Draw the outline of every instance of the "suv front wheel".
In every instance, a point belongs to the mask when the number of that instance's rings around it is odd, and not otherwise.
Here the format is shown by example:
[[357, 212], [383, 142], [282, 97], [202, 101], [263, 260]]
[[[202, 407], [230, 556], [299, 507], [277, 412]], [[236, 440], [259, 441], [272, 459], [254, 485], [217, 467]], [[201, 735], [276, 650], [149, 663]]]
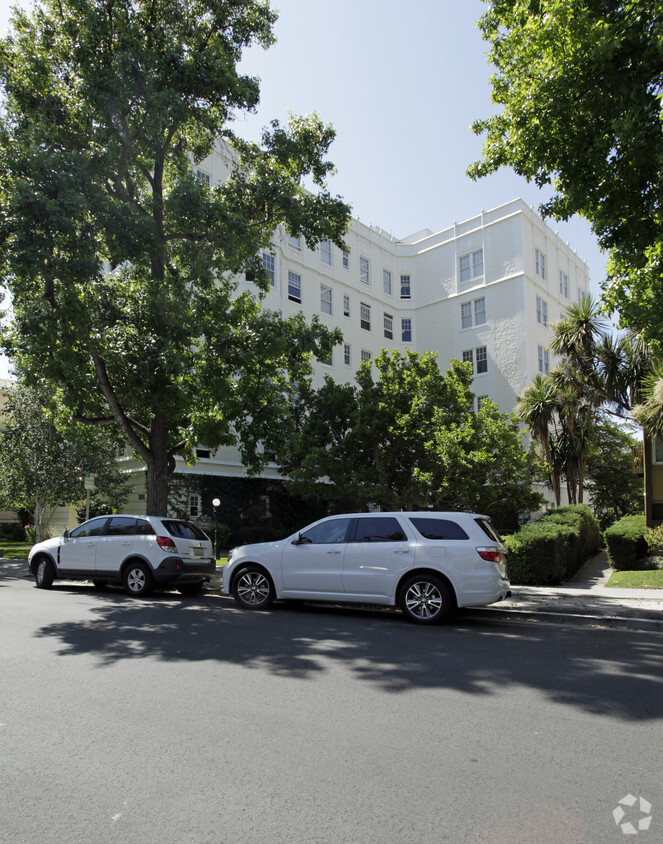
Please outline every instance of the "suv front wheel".
[[451, 590], [442, 580], [432, 575], [422, 574], [409, 578], [403, 585], [400, 592], [400, 603], [402, 611], [408, 620], [420, 624], [439, 624], [448, 618], [455, 606]]

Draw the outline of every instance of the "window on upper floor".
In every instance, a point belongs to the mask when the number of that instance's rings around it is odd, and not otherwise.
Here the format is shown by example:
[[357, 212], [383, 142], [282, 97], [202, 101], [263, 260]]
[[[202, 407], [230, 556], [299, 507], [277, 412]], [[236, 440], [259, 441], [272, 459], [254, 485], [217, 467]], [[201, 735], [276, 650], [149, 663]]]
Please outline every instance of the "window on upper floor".
[[546, 301], [541, 298], [542, 297], [536, 296], [536, 310], [537, 322], [545, 327], [549, 326], [548, 325], [548, 306]]
[[536, 274], [541, 278], [545, 280], [546, 278], [546, 257], [544, 253], [537, 248], [535, 250], [535, 266]]
[[383, 287], [384, 293], [388, 295], [392, 295], [392, 275], [391, 271], [387, 269], [383, 269]]
[[538, 349], [538, 371], [543, 374], [547, 374], [549, 371], [549, 351], [545, 348], [539, 344]]
[[288, 299], [301, 304], [302, 298], [302, 282], [301, 275], [291, 271], [288, 271]]
[[371, 352], [367, 350], [362, 349], [360, 354], [361, 358], [361, 362], [371, 361], [372, 357]]
[[472, 370], [474, 373], [474, 351], [471, 349], [462, 351], [462, 362], [464, 363], [468, 362], [472, 364]]
[[351, 364], [351, 348], [350, 344], [344, 343], [344, 361], [345, 365], [350, 366]]
[[342, 262], [343, 268], [348, 269], [349, 267], [349, 252], [345, 250], [343, 250], [342, 255]]
[[332, 315], [332, 289], [324, 285], [320, 285], [321, 313]]
[[200, 181], [207, 185], [209, 187], [211, 183], [211, 179], [210, 175], [201, 169], [197, 169], [195, 172], [195, 177]]
[[485, 395], [481, 396], [477, 396], [476, 405], [477, 403], [477, 411], [479, 411], [484, 403], [489, 400], [489, 396]]
[[297, 236], [288, 235], [288, 245], [292, 248], [297, 249], [295, 250], [301, 251], [301, 237]]
[[565, 298], [569, 299], [569, 280], [567, 274], [560, 270], [559, 273], [559, 285], [560, 295]]
[[360, 309], [360, 328], [370, 331], [371, 329], [371, 306], [361, 302]]
[[331, 266], [332, 264], [332, 244], [331, 240], [327, 239], [320, 242], [320, 255], [322, 263]]
[[462, 256], [459, 259], [460, 282], [465, 282], [470, 281], [475, 278], [482, 276], [484, 272], [483, 259], [483, 250], [481, 249]]
[[477, 347], [475, 351], [476, 353], [476, 370], [477, 374], [487, 373], [488, 369], [487, 346]]
[[412, 342], [412, 318], [401, 318], [401, 338], [402, 342]]
[[486, 320], [486, 314], [485, 297], [481, 297], [475, 300], [461, 304], [461, 326], [463, 329], [485, 324]]
[[266, 271], [269, 279], [270, 286], [275, 286], [275, 257], [268, 253], [262, 252], [262, 259], [263, 267]]
[[411, 299], [411, 276], [408, 274], [401, 274], [400, 279], [400, 299]]
[[333, 352], [330, 352], [328, 358], [322, 359], [321, 362], [324, 365], [328, 366], [332, 366], [333, 364]]
[[369, 259], [363, 256], [360, 256], [360, 281], [366, 285], [370, 284], [370, 264]]
[[663, 437], [654, 437], [652, 440], [652, 455], [653, 463], [657, 465], [663, 464]]
[[343, 315], [346, 317], [350, 317], [351, 313], [350, 306], [350, 299], [349, 295], [343, 294]]
[[393, 316], [384, 312], [384, 334], [385, 338], [389, 339], [393, 339]]

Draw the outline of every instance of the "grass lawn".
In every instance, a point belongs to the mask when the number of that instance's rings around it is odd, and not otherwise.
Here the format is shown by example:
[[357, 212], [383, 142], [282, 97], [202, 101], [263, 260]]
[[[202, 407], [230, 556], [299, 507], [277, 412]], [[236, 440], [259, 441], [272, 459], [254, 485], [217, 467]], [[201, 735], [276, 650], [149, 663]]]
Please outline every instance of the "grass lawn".
[[22, 542], [0, 541], [0, 557], [20, 559], [27, 559], [30, 550], [32, 546], [32, 543]]
[[663, 570], [659, 569], [653, 569], [649, 570], [618, 571], [613, 574], [607, 584], [608, 587], [627, 588], [640, 588], [663, 589]]

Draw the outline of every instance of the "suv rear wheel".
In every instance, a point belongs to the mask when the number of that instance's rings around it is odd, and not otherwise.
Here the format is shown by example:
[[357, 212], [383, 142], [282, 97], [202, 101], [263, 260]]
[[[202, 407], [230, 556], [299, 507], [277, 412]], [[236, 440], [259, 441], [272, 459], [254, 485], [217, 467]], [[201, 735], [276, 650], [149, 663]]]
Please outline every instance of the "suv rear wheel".
[[432, 575], [423, 574], [410, 577], [403, 585], [400, 592], [400, 603], [402, 611], [408, 620], [420, 624], [435, 624], [440, 623], [448, 618], [455, 606], [451, 590], [442, 580]]
[[154, 585], [153, 578], [150, 569], [145, 563], [139, 562], [129, 563], [123, 574], [123, 583], [126, 593], [134, 597], [144, 597], [150, 594]]

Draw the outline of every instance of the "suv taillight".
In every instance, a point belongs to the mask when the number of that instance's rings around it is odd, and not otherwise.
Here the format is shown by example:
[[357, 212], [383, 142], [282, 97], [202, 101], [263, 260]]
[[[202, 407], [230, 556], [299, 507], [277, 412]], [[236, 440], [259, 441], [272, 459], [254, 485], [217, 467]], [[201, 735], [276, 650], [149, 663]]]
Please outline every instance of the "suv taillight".
[[163, 536], [157, 536], [157, 542], [161, 549], [167, 552], [177, 552], [176, 546], [172, 538]]
[[503, 555], [502, 551], [494, 547], [477, 547], [476, 550], [483, 559], [490, 562], [500, 563], [503, 559]]

